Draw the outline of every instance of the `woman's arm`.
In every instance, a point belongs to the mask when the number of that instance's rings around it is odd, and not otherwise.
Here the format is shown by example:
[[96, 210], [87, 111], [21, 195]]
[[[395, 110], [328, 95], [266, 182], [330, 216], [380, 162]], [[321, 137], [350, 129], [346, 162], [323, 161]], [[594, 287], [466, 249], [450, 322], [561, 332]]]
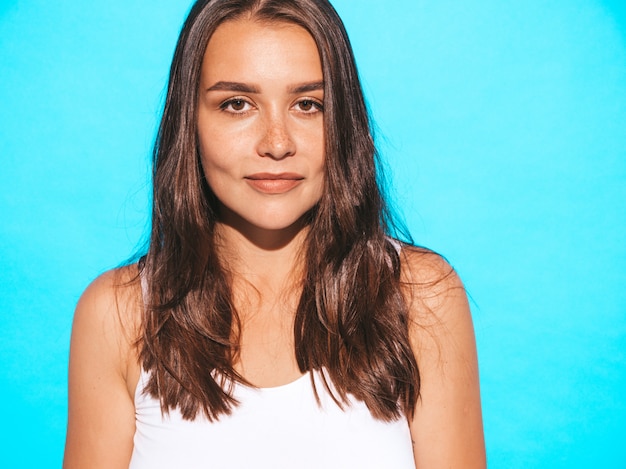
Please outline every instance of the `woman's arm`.
[[77, 304], [73, 325], [70, 352], [69, 377], [69, 400], [68, 425], [63, 469], [128, 468], [133, 446], [133, 438], [135, 426], [134, 404], [128, 383], [129, 365], [133, 348], [129, 339], [129, 329], [123, 325], [128, 317], [127, 308], [133, 304], [129, 299], [129, 287], [118, 287], [121, 271], [112, 271], [98, 278], [86, 290]]
[[418, 250], [406, 250], [403, 268], [403, 279], [407, 287], [407, 293], [411, 307], [412, 322], [410, 331], [412, 346], [417, 359], [421, 378], [421, 394], [410, 426], [417, 469], [469, 469], [486, 467], [486, 460], [481, 411], [477, 358], [475, 340], [469, 306], [463, 285], [457, 275], [445, 261], [435, 254]]

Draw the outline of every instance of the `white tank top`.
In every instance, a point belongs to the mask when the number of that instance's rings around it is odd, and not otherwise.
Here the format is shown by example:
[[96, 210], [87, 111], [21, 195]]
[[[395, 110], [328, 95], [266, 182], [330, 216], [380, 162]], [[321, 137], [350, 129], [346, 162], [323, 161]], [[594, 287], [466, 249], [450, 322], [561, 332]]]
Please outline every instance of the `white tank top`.
[[159, 401], [142, 392], [149, 376], [142, 371], [135, 396], [136, 416], [136, 431], [134, 437], [134, 448], [129, 469], [197, 469], [223, 468], [234, 469], [280, 469], [285, 468], [314, 469], [415, 469], [410, 432], [405, 417], [390, 423], [374, 419], [364, 403], [353, 398], [350, 405], [340, 410], [322, 383], [318, 372], [313, 372], [321, 405], [316, 400], [308, 373], [291, 383], [279, 387], [256, 389], [241, 385], [235, 385], [234, 396], [240, 403], [229, 416], [222, 416], [216, 423], [199, 416], [195, 421], [185, 421], [177, 409], [162, 417]]

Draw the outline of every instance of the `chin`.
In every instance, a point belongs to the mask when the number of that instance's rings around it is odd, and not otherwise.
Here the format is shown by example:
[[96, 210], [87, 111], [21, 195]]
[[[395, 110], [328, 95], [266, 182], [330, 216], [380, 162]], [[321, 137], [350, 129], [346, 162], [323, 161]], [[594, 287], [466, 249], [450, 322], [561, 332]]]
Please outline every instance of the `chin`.
[[305, 228], [307, 224], [306, 221], [309, 218], [304, 215], [297, 217], [286, 217], [282, 218], [270, 217], [255, 221], [251, 220], [247, 224], [249, 229], [260, 231], [275, 232], [290, 232], [295, 234]]
[[238, 214], [232, 211], [222, 212], [220, 219], [221, 223], [245, 235], [246, 237], [279, 235], [281, 236], [288, 235], [293, 236], [306, 227], [309, 219], [310, 210], [303, 213], [301, 212], [289, 214], [284, 212], [278, 213], [271, 211], [269, 212], [259, 211], [249, 214], [244, 213]]

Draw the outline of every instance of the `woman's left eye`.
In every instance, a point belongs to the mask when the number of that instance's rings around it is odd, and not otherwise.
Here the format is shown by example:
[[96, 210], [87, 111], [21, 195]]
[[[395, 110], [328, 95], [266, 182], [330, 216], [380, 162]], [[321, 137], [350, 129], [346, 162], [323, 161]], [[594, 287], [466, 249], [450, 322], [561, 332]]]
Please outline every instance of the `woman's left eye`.
[[315, 100], [309, 99], [304, 99], [299, 101], [296, 105], [299, 111], [306, 113], [313, 113], [318, 112], [323, 110], [323, 105]]
[[224, 111], [230, 112], [236, 114], [241, 114], [246, 112], [250, 110], [251, 106], [247, 101], [241, 98], [235, 98], [224, 102], [220, 105], [220, 109]]

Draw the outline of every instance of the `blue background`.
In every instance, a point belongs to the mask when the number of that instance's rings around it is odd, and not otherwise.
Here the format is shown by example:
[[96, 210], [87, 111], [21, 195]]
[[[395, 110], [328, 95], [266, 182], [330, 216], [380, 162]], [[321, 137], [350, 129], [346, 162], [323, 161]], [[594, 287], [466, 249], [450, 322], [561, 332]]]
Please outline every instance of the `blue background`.
[[[394, 185], [393, 196], [416, 241], [444, 253], [461, 274], [471, 295], [479, 350], [486, 439], [490, 468], [626, 468], [626, 79], [626, 3], [620, 1], [576, 0], [464, 0], [358, 0], [334, 0], [352, 38], [366, 93], [378, 126], [377, 141], [385, 156]], [[0, 0], [0, 399], [3, 403], [0, 443], [3, 467], [58, 467], [61, 463], [65, 432], [67, 355], [73, 309], [82, 290], [96, 275], [128, 258], [141, 242], [148, 222], [149, 155], [175, 40], [190, 2], [99, 0]]]

